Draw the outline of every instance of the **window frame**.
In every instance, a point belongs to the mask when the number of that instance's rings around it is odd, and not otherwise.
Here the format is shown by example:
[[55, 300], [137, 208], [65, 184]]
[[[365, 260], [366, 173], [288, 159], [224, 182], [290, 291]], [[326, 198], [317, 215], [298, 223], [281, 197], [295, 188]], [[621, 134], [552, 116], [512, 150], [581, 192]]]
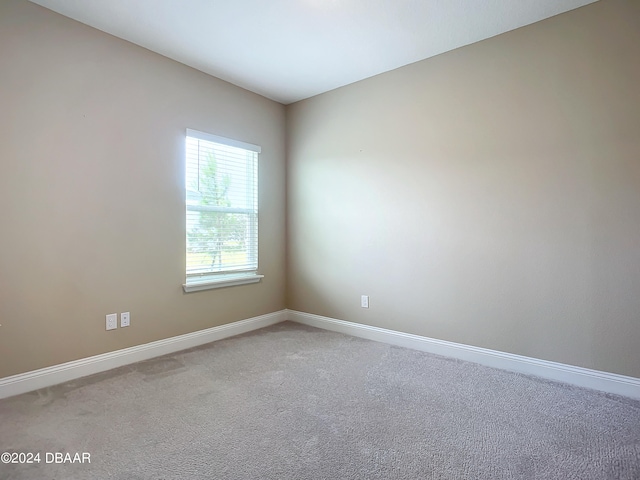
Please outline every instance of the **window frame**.
[[[259, 156], [261, 152], [260, 146], [187, 128], [185, 138], [184, 150], [185, 158], [185, 167], [184, 171], [186, 176], [189, 163], [187, 156], [188, 142], [188, 137], [230, 147], [239, 148], [256, 154], [255, 161], [255, 181], [252, 185], [250, 190], [255, 190], [255, 208], [248, 207], [244, 208], [200, 205], [192, 205], [188, 203], [190, 191], [185, 183], [185, 193], [184, 197], [185, 205], [185, 275], [186, 279], [183, 288], [185, 293], [247, 284], [259, 282], [265, 276], [258, 273], [258, 257], [259, 243], [258, 222], [259, 214], [258, 195], [259, 185], [258, 178]], [[248, 214], [250, 234], [251, 238], [255, 233], [255, 243], [254, 248], [249, 248], [247, 253], [255, 264], [255, 268], [227, 271], [195, 273], [187, 273], [187, 229], [188, 215], [189, 211], [200, 211], [238, 213]]]

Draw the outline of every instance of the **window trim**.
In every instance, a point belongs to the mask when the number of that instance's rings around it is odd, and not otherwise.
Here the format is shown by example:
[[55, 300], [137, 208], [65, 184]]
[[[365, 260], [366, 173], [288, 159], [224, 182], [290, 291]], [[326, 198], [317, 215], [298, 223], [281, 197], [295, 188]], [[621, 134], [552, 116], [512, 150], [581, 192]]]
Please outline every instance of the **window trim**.
[[[182, 286], [185, 293], [249, 284], [259, 282], [264, 276], [255, 270], [251, 270], [246, 272], [212, 273], [204, 273], [200, 275], [195, 274], [186, 276], [185, 282]], [[185, 138], [189, 137], [233, 147], [239, 148], [261, 154], [261, 146], [187, 128]], [[230, 213], [251, 213], [250, 209], [245, 209], [226, 207], [202, 206], [192, 206], [188, 207], [193, 210], [212, 211], [224, 211]]]
[[232, 139], [203, 132], [187, 128], [186, 131], [186, 136], [200, 139], [201, 140], [222, 144], [228, 146], [235, 147], [259, 153], [261, 153], [261, 148], [260, 146]]
[[198, 291], [228, 287], [249, 284], [258, 282], [265, 276], [252, 271], [251, 273], [241, 274], [234, 273], [232, 274], [223, 274], [203, 276], [199, 278], [191, 277], [187, 278], [187, 283], [182, 285], [185, 293], [189, 293]]

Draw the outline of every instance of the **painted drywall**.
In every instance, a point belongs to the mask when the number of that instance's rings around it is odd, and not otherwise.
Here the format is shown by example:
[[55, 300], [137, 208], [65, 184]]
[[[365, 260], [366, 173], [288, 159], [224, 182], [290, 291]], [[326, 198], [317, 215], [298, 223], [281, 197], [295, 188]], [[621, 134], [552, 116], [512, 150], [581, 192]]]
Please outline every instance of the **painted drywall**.
[[[285, 110], [281, 105], [25, 1], [11, 0], [0, 3], [0, 292], [0, 377], [10, 375], [281, 310], [285, 307]], [[260, 145], [259, 182], [260, 227], [259, 270], [266, 277], [258, 284], [187, 294], [182, 292], [185, 272], [184, 138], [187, 127]], [[131, 311], [131, 327], [106, 332], [105, 314]]]
[[[604, 0], [557, 17], [291, 105], [287, 109], [288, 308], [370, 325], [640, 378], [640, 88], [640, 2]], [[370, 309], [360, 308], [360, 294], [370, 294]]]

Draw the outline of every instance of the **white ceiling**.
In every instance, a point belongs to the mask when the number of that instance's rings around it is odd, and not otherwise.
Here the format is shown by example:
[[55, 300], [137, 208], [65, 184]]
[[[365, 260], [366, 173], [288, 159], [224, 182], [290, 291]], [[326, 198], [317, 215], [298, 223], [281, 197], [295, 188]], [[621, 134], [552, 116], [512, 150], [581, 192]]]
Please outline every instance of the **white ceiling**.
[[30, 0], [54, 11], [282, 103], [287, 104], [466, 45], [518, 28], [590, 3], [596, 0]]

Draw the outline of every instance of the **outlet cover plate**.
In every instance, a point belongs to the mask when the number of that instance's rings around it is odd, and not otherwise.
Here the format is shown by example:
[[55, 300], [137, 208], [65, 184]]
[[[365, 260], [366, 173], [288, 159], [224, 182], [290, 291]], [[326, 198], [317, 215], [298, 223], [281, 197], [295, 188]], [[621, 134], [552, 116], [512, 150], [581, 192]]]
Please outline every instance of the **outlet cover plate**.
[[117, 314], [113, 313], [115, 314], [110, 314], [106, 315], [106, 330], [112, 330], [117, 328]]
[[122, 327], [126, 327], [130, 326], [130, 312], [122, 312], [121, 315], [120, 326]]
[[361, 298], [361, 307], [364, 308], [369, 308], [369, 296], [367, 295], [362, 295]]

